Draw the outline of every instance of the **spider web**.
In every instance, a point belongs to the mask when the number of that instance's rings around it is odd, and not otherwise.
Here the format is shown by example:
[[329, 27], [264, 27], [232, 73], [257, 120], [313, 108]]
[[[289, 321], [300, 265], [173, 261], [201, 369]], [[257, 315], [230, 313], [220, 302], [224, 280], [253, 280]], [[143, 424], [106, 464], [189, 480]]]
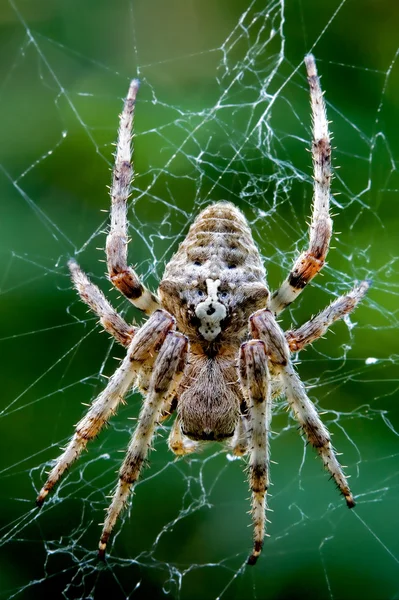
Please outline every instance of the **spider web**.
[[[201, 598], [399, 598], [397, 522], [398, 487], [397, 318], [399, 250], [396, 243], [398, 226], [398, 52], [394, 4], [328, 0], [323, 3], [300, 1], [173, 2], [125, 0], [76, 3], [11, 0], [3, 6], [0, 98], [2, 109], [1, 183], [3, 199], [1, 265], [3, 395], [1, 403], [2, 459], [1, 598], [140, 598], [144, 597]], [[231, 200], [245, 212], [265, 260], [272, 290], [284, 279], [298, 251], [305, 246], [312, 193], [309, 100], [302, 55], [311, 50], [316, 55], [336, 143], [333, 189], [334, 237], [327, 267], [281, 320], [285, 329], [303, 322], [360, 279], [373, 279], [372, 289], [360, 308], [299, 357], [297, 368], [343, 456], [358, 503], [354, 511], [348, 511], [280, 400], [274, 407], [272, 445], [272, 481], [268, 533], [263, 555], [254, 569], [244, 566], [251, 544], [248, 490], [242, 464], [215, 444], [188, 459], [176, 461], [166, 448], [168, 423], [160, 434], [132, 501], [116, 529], [106, 564], [97, 563], [96, 550], [100, 528], [121, 460], [137, 416], [141, 400], [133, 394], [39, 512], [33, 502], [48, 469], [90, 401], [96, 397], [124, 352], [105, 336], [72, 291], [65, 263], [73, 255], [127, 320], [142, 318], [106, 284], [102, 260], [107, 220], [109, 174], [121, 100], [133, 75], [142, 80], [136, 115], [135, 176], [130, 211], [131, 234], [130, 257], [148, 285], [155, 288], [164, 267], [198, 211], [212, 200]]]

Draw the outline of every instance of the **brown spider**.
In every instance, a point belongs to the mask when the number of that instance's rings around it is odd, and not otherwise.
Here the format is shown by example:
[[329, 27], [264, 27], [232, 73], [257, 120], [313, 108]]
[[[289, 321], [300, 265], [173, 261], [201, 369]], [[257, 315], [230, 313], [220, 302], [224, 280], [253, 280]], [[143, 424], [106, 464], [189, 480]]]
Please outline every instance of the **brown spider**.
[[138, 422], [119, 473], [119, 480], [103, 526], [99, 547], [100, 556], [104, 556], [109, 537], [147, 456], [158, 423], [176, 410], [177, 415], [169, 437], [169, 448], [178, 456], [194, 452], [203, 441], [228, 441], [233, 453], [239, 456], [248, 454], [254, 537], [253, 550], [247, 563], [254, 564], [261, 552], [265, 530], [266, 493], [269, 485], [269, 440], [272, 400], [275, 396], [283, 394], [309, 442], [314, 446], [350, 508], [356, 504], [332, 446], [329, 436], [291, 363], [291, 355], [320, 337], [333, 322], [352, 311], [368, 289], [368, 282], [362, 282], [298, 329], [284, 333], [276, 321], [276, 315], [293, 302], [324, 264], [332, 232], [332, 223], [329, 212], [331, 169], [331, 149], [325, 106], [313, 55], [305, 56], [310, 91], [313, 125], [314, 202], [308, 249], [297, 258], [288, 277], [277, 291], [270, 296], [263, 265], [246, 220], [242, 213], [230, 203], [220, 202], [209, 206], [197, 217], [180, 247], [167, 266], [157, 294], [150, 293], [127, 262], [127, 205], [132, 177], [131, 152], [132, 127], [138, 84], [137, 80], [132, 81], [121, 117], [111, 192], [111, 222], [106, 247], [109, 278], [114, 286], [150, 318], [140, 327], [129, 326], [115, 311], [102, 293], [81, 270], [75, 261], [68, 263], [74, 284], [82, 300], [99, 316], [101, 325], [127, 349], [127, 355], [103, 391], [77, 426], [74, 436], [57, 461], [37, 499], [38, 506], [86, 446], [99, 432], [132, 386], [137, 385], [145, 398]]

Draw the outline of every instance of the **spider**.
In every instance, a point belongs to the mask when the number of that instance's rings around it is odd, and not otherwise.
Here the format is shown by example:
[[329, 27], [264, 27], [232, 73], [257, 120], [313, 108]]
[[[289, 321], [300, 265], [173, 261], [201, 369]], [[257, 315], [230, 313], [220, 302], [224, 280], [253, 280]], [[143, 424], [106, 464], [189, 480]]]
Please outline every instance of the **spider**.
[[275, 317], [294, 301], [324, 265], [332, 232], [329, 210], [331, 171], [331, 148], [325, 105], [313, 55], [306, 55], [305, 60], [309, 85], [313, 125], [312, 155], [314, 168], [314, 194], [309, 246], [296, 260], [287, 278], [273, 294], [269, 293], [264, 266], [244, 215], [230, 202], [218, 202], [209, 206], [198, 215], [176, 253], [167, 265], [156, 295], [147, 289], [127, 261], [128, 234], [127, 205], [133, 173], [131, 161], [131, 140], [138, 81], [132, 80], [121, 116], [111, 191], [111, 222], [106, 244], [108, 275], [113, 285], [149, 318], [141, 327], [129, 325], [111, 306], [103, 294], [89, 279], [73, 259], [69, 263], [72, 279], [80, 297], [100, 319], [101, 326], [127, 349], [126, 357], [76, 428], [75, 434], [55, 463], [37, 499], [39, 507], [64, 473], [108, 421], [133, 385], [137, 385], [144, 398], [138, 422], [119, 472], [119, 480], [105, 519], [99, 544], [99, 556], [104, 558], [107, 544], [118, 517], [140, 475], [159, 423], [176, 411], [176, 417], [169, 436], [169, 448], [178, 456], [193, 453], [206, 441], [226, 442], [236, 456], [248, 455], [249, 482], [252, 500], [253, 548], [247, 563], [254, 565], [262, 550], [265, 532], [266, 495], [269, 485], [269, 435], [273, 397], [284, 395], [307, 440], [313, 445], [350, 508], [356, 504], [331, 443], [330, 437], [292, 364], [291, 356], [323, 335], [332, 323], [352, 311], [367, 292], [369, 282], [363, 281], [296, 330], [283, 332]]

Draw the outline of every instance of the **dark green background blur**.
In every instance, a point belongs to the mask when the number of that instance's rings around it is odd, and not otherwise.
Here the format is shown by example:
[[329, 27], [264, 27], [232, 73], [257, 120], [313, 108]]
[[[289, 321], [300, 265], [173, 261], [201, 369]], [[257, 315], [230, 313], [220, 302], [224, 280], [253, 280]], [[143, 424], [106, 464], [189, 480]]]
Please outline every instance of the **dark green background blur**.
[[[1, 345], [2, 385], [0, 421], [1, 495], [0, 598], [162, 598], [238, 598], [399, 599], [398, 470], [399, 399], [398, 394], [398, 190], [399, 123], [398, 4], [395, 0], [253, 2], [220, 0], [68, 0], [0, 2], [0, 51]], [[246, 484], [241, 462], [228, 462], [216, 445], [190, 460], [174, 463], [164, 439], [158, 439], [150, 466], [137, 488], [130, 516], [126, 513], [106, 566], [95, 561], [99, 526], [132, 425], [126, 418], [137, 415], [139, 399], [133, 395], [39, 513], [33, 503], [48, 466], [82, 414], [82, 403], [94, 399], [117, 364], [112, 357], [124, 355], [96, 327], [71, 288], [66, 267], [67, 258], [74, 255], [129, 320], [142, 318], [108, 289], [96, 247], [103, 247], [107, 194], [118, 113], [131, 76], [143, 80], [136, 114], [135, 203], [131, 211], [131, 259], [152, 287], [200, 204], [219, 199], [232, 200], [246, 212], [268, 266], [270, 286], [275, 288], [288, 271], [297, 247], [304, 246], [311, 199], [308, 92], [301, 60], [311, 48], [317, 58], [333, 124], [336, 166], [341, 167], [334, 181], [336, 236], [325, 272], [282, 319], [283, 327], [302, 322], [359, 278], [372, 278], [373, 286], [366, 301], [351, 319], [353, 329], [342, 323], [303, 356], [299, 371], [320, 408], [346, 464], [359, 505], [349, 512], [310, 449], [306, 451], [292, 421], [278, 404], [273, 426], [272, 498], [268, 539], [258, 566], [240, 571], [251, 545]], [[275, 68], [266, 89], [274, 101], [259, 92]], [[268, 106], [262, 127], [254, 126]], [[157, 544], [156, 537], [168, 525]]]

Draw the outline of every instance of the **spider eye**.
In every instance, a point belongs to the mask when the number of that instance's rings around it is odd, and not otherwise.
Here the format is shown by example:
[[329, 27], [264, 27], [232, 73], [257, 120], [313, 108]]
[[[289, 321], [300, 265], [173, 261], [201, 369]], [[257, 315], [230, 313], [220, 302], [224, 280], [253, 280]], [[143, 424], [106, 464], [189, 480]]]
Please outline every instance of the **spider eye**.
[[221, 292], [219, 295], [221, 296], [219, 297], [224, 299], [228, 297], [228, 293], [224, 291], [225, 292]]
[[198, 290], [197, 293], [199, 297], [203, 297], [204, 296], [204, 292], [202, 290]]

